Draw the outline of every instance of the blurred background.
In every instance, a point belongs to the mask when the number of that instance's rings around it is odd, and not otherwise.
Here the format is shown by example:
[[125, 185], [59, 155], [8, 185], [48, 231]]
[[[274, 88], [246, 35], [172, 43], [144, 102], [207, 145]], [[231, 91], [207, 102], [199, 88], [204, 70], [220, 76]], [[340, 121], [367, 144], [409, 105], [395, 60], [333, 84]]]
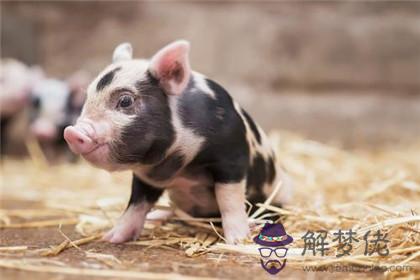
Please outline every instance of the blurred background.
[[[333, 1], [277, 2], [181, 2], [26, 2], [1, 2], [1, 57], [17, 59], [28, 66], [39, 65], [44, 79], [60, 79], [66, 83], [70, 91], [82, 90], [91, 78], [109, 63], [114, 47], [122, 41], [131, 41], [136, 57], [150, 57], [161, 47], [176, 39], [183, 38], [192, 42], [191, 60], [192, 68], [220, 82], [251, 113], [264, 128], [290, 130], [311, 138], [325, 142], [331, 142], [348, 147], [357, 147], [417, 140], [420, 134], [420, 2], [337, 2]], [[58, 87], [48, 84], [35, 91], [52, 92]], [[44, 128], [38, 138], [46, 138], [52, 130]], [[19, 132], [10, 132], [16, 144]], [[35, 130], [21, 129], [25, 133]], [[39, 101], [35, 100], [37, 106], [42, 108]]]
[[[420, 267], [415, 255], [407, 256], [408, 252], [418, 252], [418, 203], [420, 195], [420, 1], [257, 1], [238, 1], [229, 2], [197, 1], [192, 2], [88, 1], [1, 1], [1, 47], [0, 80], [1, 135], [0, 188], [0, 243], [3, 250], [0, 255], [0, 274], [9, 279], [51, 279], [51, 274], [32, 273], [47, 264], [57, 270], [79, 268], [101, 269], [101, 275], [111, 268], [141, 272], [173, 273], [236, 279], [269, 279], [255, 258], [225, 254], [204, 254], [195, 242], [203, 240], [203, 248], [218, 240], [207, 222], [185, 226], [181, 216], [157, 228], [148, 224], [139, 246], [114, 246], [95, 240], [111, 226], [124, 209], [130, 193], [131, 172], [110, 173], [91, 166], [71, 154], [62, 136], [63, 128], [75, 121], [83, 105], [87, 85], [109, 63], [115, 46], [124, 41], [132, 42], [135, 57], [148, 58], [168, 43], [181, 38], [191, 41], [191, 67], [222, 84], [270, 135], [274, 143], [279, 158], [295, 182], [295, 198], [282, 215], [287, 232], [296, 239], [308, 230], [373, 229], [379, 223], [393, 226], [389, 232], [392, 252], [400, 251], [400, 256], [392, 255], [372, 261], [372, 267], [380, 262], [406, 264], [409, 260], [414, 268]], [[304, 273], [293, 268], [288, 259], [289, 279], [302, 279]], [[178, 244], [178, 236], [195, 239], [193, 245]], [[338, 279], [337, 274], [309, 275], [309, 278]], [[90, 243], [72, 249], [69, 239]], [[383, 279], [384, 273], [370, 272], [368, 279]], [[98, 252], [103, 259], [92, 260], [92, 252]], [[1, 267], [12, 267], [29, 271], [6, 270]], [[214, 239], [209, 243], [201, 237], [208, 235]], [[338, 276], [349, 277], [347, 270]], [[81, 280], [90, 276], [74, 275]], [[393, 274], [385, 274], [387, 278], [394, 279]]]

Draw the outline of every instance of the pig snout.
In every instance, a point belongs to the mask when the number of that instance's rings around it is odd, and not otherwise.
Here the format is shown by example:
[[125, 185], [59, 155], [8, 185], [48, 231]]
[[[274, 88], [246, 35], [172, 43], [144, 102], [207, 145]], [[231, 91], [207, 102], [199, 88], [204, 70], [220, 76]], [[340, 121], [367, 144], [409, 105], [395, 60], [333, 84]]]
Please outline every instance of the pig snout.
[[65, 128], [64, 133], [64, 138], [68, 144], [71, 150], [76, 154], [86, 154], [94, 150], [99, 145], [91, 137], [88, 133], [86, 128], [79, 125], [69, 126]]

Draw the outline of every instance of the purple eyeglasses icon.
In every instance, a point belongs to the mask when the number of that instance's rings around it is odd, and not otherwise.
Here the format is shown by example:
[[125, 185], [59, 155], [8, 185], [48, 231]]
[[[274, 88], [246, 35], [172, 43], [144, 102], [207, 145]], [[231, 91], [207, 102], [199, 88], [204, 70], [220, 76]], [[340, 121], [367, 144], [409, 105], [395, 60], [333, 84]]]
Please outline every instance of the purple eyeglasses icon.
[[258, 249], [260, 253], [261, 256], [265, 258], [269, 258], [272, 254], [274, 252], [276, 256], [280, 258], [284, 258], [287, 254], [288, 249], [286, 248], [276, 248], [262, 247]]

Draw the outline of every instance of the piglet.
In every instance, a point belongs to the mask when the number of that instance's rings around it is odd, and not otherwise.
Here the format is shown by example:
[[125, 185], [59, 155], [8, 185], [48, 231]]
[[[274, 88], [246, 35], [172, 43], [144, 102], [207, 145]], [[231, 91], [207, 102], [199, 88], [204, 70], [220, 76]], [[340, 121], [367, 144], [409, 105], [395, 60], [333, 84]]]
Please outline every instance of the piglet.
[[36, 137], [40, 143], [59, 144], [62, 140], [64, 143], [63, 134], [64, 128], [69, 125], [74, 123], [80, 114], [85, 98], [85, 88], [88, 83], [86, 73], [80, 71], [75, 73], [66, 80], [62, 80], [54, 78], [45, 78], [40, 80], [33, 85], [31, 89], [31, 97], [32, 103], [30, 107], [30, 131]]
[[237, 104], [222, 86], [200, 74], [191, 70], [189, 60], [190, 43], [182, 40], [171, 43], [160, 50], [149, 60], [132, 58], [132, 46], [124, 42], [114, 50], [112, 64], [105, 68], [88, 87], [86, 100], [81, 115], [74, 126], [67, 127], [64, 131], [64, 137], [72, 151], [83, 156], [87, 161], [100, 168], [110, 171], [129, 170], [133, 171], [130, 200], [127, 208], [116, 225], [104, 238], [114, 244], [136, 239], [142, 231], [147, 215], [163, 192], [167, 190], [171, 201], [179, 208], [195, 217], [221, 216], [225, 238], [228, 243], [236, 243], [246, 238], [249, 232], [248, 219], [246, 209], [246, 199], [254, 204], [265, 200], [279, 180], [284, 180], [282, 190], [275, 195], [273, 204], [287, 203], [290, 197], [291, 185], [287, 184], [276, 162], [275, 154], [264, 132], [253, 120], [248, 113]]
[[28, 120], [29, 124], [29, 131], [34, 138], [38, 141], [45, 155], [50, 162], [73, 161], [77, 158], [68, 148], [63, 136], [64, 129], [75, 122], [81, 112], [85, 97], [86, 88], [90, 80], [88, 79], [89, 75], [82, 71], [78, 71], [70, 76], [68, 79], [63, 80], [55, 78], [45, 78], [35, 83], [31, 89], [31, 103], [29, 107], [29, 116]]

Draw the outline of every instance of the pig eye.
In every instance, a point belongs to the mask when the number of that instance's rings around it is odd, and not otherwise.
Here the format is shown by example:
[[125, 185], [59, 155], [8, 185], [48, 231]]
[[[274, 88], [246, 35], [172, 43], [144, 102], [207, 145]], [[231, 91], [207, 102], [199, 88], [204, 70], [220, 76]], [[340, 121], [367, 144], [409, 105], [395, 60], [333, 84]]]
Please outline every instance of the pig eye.
[[133, 97], [126, 95], [124, 96], [122, 96], [119, 100], [118, 107], [125, 108], [130, 107], [133, 103], [134, 102]]

